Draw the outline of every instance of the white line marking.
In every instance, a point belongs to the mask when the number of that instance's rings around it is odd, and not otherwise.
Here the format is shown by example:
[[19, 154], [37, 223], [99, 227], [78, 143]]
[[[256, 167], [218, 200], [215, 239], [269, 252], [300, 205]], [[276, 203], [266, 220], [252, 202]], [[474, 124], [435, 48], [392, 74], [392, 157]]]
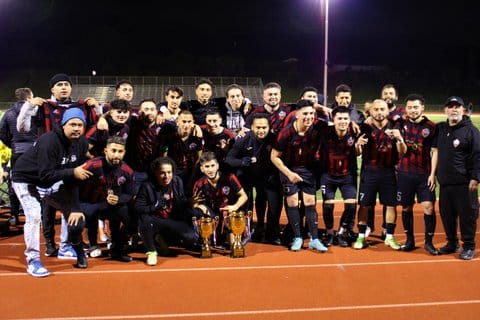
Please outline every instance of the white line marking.
[[[179, 272], [200, 272], [223, 271], [229, 271], [238, 270], [242, 271], [255, 270], [296, 269], [300, 269], [305, 268], [309, 269], [314, 268], [335, 268], [356, 267], [373, 266], [396, 265], [417, 264], [440, 263], [470, 263], [463, 260], [457, 259], [434, 259], [430, 260], [421, 260], [399, 261], [364, 262], [354, 263], [337, 263], [333, 264], [329, 263], [325, 264], [286, 265], [245, 266], [210, 267], [204, 268], [199, 267], [193, 268], [150, 269], [117, 270], [96, 270], [74, 271], [58, 271], [53, 273], [56, 275], [81, 275], [104, 274], [111, 274], [116, 273], [120, 274], [127, 273], [156, 273]], [[21, 276], [30, 276], [26, 273], [18, 273], [0, 273], [0, 277]], [[470, 261], [480, 261], [479, 257]]]
[[424, 307], [455, 305], [476, 304], [480, 304], [480, 300], [461, 300], [457, 301], [437, 301], [414, 303], [388, 304], [372, 305], [344, 306], [308, 308], [273, 309], [267, 310], [251, 310], [239, 311], [217, 312], [178, 313], [164, 314], [129, 315], [77, 317], [59, 317], [37, 318], [30, 318], [28, 319], [44, 320], [48, 319], [55, 320], [97, 320], [120, 319], [141, 319], [164, 318], [206, 317], [222, 317], [248, 315], [278, 314], [293, 313], [322, 312], [360, 310], [382, 309], [401, 308]]

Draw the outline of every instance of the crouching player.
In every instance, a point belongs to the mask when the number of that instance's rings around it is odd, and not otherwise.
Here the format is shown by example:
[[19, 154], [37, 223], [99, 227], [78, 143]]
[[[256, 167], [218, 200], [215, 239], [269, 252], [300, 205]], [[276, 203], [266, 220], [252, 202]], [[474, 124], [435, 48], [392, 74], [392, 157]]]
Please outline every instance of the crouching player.
[[[194, 197], [193, 202], [193, 208], [200, 209], [203, 214], [207, 214], [211, 213], [219, 218], [219, 222], [217, 227], [216, 234], [218, 235], [217, 244], [213, 244], [219, 248], [224, 249], [222, 245], [227, 239], [227, 234], [226, 229], [229, 227], [225, 225], [227, 213], [238, 211], [246, 204], [248, 198], [245, 192], [237, 178], [234, 174], [222, 174], [219, 170], [219, 164], [215, 155], [213, 152], [204, 152], [200, 159], [200, 168], [205, 177], [198, 179], [194, 185], [193, 192]], [[249, 230], [250, 221], [247, 221], [247, 230]]]
[[176, 243], [180, 242], [187, 247], [194, 244], [197, 240], [197, 236], [191, 224], [193, 212], [185, 195], [182, 179], [174, 174], [175, 170], [175, 163], [171, 158], [165, 157], [159, 157], [152, 162], [151, 167], [153, 178], [142, 184], [136, 198], [135, 208], [140, 218], [139, 223], [140, 233], [144, 243], [147, 257], [147, 265], [152, 266], [157, 265], [157, 255], [168, 255], [168, 243]]

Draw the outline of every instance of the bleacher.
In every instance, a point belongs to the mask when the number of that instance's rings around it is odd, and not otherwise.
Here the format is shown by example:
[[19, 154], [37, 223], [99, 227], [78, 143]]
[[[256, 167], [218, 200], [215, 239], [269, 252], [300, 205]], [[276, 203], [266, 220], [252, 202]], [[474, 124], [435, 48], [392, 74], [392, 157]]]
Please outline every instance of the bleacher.
[[[72, 97], [76, 99], [88, 97], [93, 97], [101, 103], [111, 101], [114, 97], [114, 87], [117, 82], [122, 79], [126, 79], [132, 82], [135, 88], [132, 104], [137, 105], [143, 98], [153, 98], [159, 102], [164, 100], [164, 94], [165, 90], [168, 86], [175, 85], [179, 86], [184, 92], [184, 100], [195, 99], [195, 94], [194, 85], [201, 77], [149, 77], [127, 76], [71, 76], [73, 83]], [[214, 93], [214, 97], [224, 97], [226, 87], [231, 84], [235, 83], [244, 87], [245, 96], [249, 98], [254, 104], [263, 104], [262, 94], [263, 90], [263, 84], [261, 78], [251, 77], [205, 77], [210, 79], [215, 84]]]

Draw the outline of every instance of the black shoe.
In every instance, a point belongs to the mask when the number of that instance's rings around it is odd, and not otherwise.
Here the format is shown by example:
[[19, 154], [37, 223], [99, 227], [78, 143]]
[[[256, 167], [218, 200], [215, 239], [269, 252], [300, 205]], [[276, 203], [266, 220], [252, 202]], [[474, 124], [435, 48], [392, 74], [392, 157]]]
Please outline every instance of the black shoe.
[[254, 242], [262, 242], [265, 236], [265, 232], [264, 227], [261, 227], [257, 226], [254, 230], [251, 235], [251, 240]]
[[350, 245], [349, 241], [347, 239], [344, 234], [338, 234], [337, 237], [338, 245], [342, 247], [349, 247]]
[[78, 245], [72, 245], [72, 246], [75, 251], [77, 255], [77, 261], [75, 265], [74, 263], [74, 267], [79, 268], [83, 268], [83, 269], [88, 267], [88, 260], [85, 253], [83, 247], [84, 249], [83, 243], [82, 243]]
[[463, 260], [472, 260], [475, 256], [475, 249], [465, 249], [460, 253], [459, 258]]
[[439, 251], [434, 247], [432, 243], [425, 243], [424, 245], [424, 249], [431, 255], [439, 255]]
[[121, 262], [130, 262], [134, 259], [132, 257], [125, 253], [112, 253], [111, 257], [113, 261], [114, 260]]
[[401, 246], [401, 250], [407, 252], [409, 252], [415, 250], [416, 248], [414, 241], [408, 238], [405, 244]]
[[281, 239], [279, 238], [271, 237], [273, 238], [267, 238], [266, 241], [268, 244], [277, 245], [281, 245], [282, 243]]
[[326, 239], [324, 241], [324, 245], [328, 247], [329, 247], [333, 245], [334, 245], [335, 241], [335, 234], [331, 233], [333, 234], [327, 234]]
[[58, 252], [58, 250], [54, 242], [47, 241], [46, 244], [46, 249], [45, 256], [49, 257], [53, 257], [57, 256]]
[[459, 242], [455, 243], [448, 242], [446, 245], [438, 249], [438, 252], [441, 254], [449, 254], [457, 252], [459, 252], [460, 248], [458, 243]]

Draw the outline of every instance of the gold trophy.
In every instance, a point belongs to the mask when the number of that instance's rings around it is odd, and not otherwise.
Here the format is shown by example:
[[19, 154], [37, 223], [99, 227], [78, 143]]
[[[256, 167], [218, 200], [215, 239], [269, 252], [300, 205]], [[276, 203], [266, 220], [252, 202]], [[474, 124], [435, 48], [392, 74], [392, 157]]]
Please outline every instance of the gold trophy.
[[216, 227], [216, 220], [211, 218], [212, 217], [201, 217], [201, 218], [196, 220], [196, 221], [200, 236], [201, 237], [203, 242], [201, 251], [200, 258], [212, 258], [212, 252], [209, 243], [209, 239], [210, 237], [213, 233]]
[[244, 233], [246, 226], [246, 221], [247, 217], [243, 211], [234, 211], [229, 214], [229, 226], [231, 231], [233, 235], [233, 242], [231, 245], [231, 252], [230, 256], [233, 258], [238, 258], [245, 257], [245, 249], [241, 241], [242, 234]]

